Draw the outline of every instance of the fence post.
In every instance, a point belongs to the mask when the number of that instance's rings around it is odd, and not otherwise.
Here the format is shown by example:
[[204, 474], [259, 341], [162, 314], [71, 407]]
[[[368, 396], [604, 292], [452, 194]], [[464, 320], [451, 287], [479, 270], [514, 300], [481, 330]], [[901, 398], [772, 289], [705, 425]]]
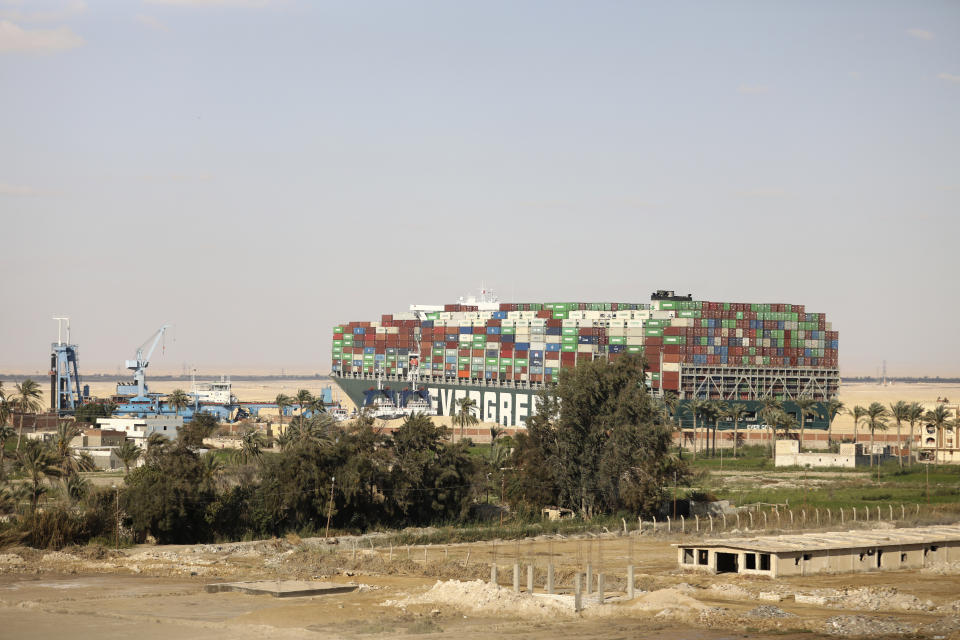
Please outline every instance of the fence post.
[[920, 508], [920, 507], [919, 503], [916, 503], [916, 516], [919, 516]]
[[740, 518], [739, 513], [738, 511], [735, 515], [736, 519], [736, 525], [737, 529], [740, 529]]
[[790, 509], [788, 509], [788, 513], [790, 514], [790, 523], [792, 527], [794, 523], [794, 512]]
[[582, 609], [582, 594], [581, 579], [581, 575], [578, 571], [575, 575], [575, 612], [580, 612]]
[[685, 533], [685, 516], [681, 515], [681, 522], [682, 524], [681, 533]]
[[554, 594], [554, 567], [551, 561], [547, 567], [547, 577], [546, 590], [548, 594]]
[[592, 565], [589, 561], [586, 565], [585, 582], [585, 591], [588, 596], [591, 592], [591, 585], [593, 576], [592, 573]]
[[498, 584], [497, 567], [496, 561], [491, 564], [490, 580], [491, 584], [496, 585]]
[[816, 526], [819, 527], [820, 525], [819, 509], [815, 507], [815, 512]]
[[672, 531], [672, 525], [670, 516], [667, 516], [668, 532], [668, 533]]
[[901, 505], [901, 519], [904, 520], [905, 520], [905, 507], [902, 503]]
[[627, 592], [628, 598], [632, 600], [635, 596], [634, 571], [634, 567], [632, 564], [627, 566]]
[[696, 532], [699, 532], [699, 515], [697, 514], [695, 514], [695, 524]]
[[856, 514], [857, 516], [856, 508], [854, 507], [851, 508], [852, 516], [852, 521], [856, 522]]
[[520, 592], [520, 567], [519, 563], [515, 563], [513, 567], [513, 588], [514, 592]]
[[778, 509], [774, 508], [774, 512], [777, 518], [777, 524], [778, 528], [781, 528], [781, 515]]
[[803, 526], [806, 526], [806, 518], [805, 509], [801, 509], [801, 522]]
[[709, 515], [710, 532], [712, 533], [713, 531], [713, 520], [712, 515]]
[[880, 507], [881, 506], [877, 505], [878, 514], [877, 519], [878, 522], [882, 519], [881, 514]]
[[865, 506], [865, 520], [868, 521], [869, 521], [869, 508]]
[[753, 521], [753, 513], [752, 511], [748, 511], [748, 514], [750, 523], [750, 527], [752, 528], [754, 524]]
[[827, 520], [828, 524], [832, 519], [832, 516], [831, 511], [828, 507], [826, 510], [827, 516]]
[[597, 591], [599, 598], [600, 605], [604, 603], [604, 596], [605, 578], [603, 573], [598, 573], [597, 580]]
[[530, 595], [534, 592], [534, 565], [530, 563], [527, 567], [527, 591]]

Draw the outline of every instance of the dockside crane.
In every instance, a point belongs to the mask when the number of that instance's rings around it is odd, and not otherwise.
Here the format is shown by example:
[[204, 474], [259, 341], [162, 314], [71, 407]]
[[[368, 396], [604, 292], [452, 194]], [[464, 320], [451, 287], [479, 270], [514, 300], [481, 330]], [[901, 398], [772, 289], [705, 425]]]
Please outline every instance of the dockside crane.
[[[134, 372], [134, 378], [137, 388], [137, 395], [134, 400], [147, 400], [147, 388], [145, 382], [145, 370], [148, 366], [155, 349], [167, 330], [172, 325], [166, 324], [159, 329], [138, 348], [136, 354], [136, 359], [124, 361], [126, 368]], [[144, 349], [149, 345], [149, 349], [144, 356]]]

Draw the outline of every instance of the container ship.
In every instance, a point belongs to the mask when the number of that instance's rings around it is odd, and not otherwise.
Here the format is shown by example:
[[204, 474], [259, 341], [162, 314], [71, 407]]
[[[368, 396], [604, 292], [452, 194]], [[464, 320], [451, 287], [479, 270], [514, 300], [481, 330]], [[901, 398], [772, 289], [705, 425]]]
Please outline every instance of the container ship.
[[624, 354], [642, 355], [647, 362], [647, 384], [653, 393], [676, 392], [683, 403], [700, 398], [747, 404], [746, 424], [758, 421], [757, 408], [766, 397], [782, 399], [786, 411], [798, 411], [792, 401], [806, 396], [820, 403], [806, 426], [825, 429], [827, 420], [824, 403], [839, 393], [838, 336], [823, 313], [808, 312], [804, 305], [699, 301], [667, 290], [657, 290], [648, 303], [600, 303], [594, 302], [502, 303], [490, 292], [442, 306], [412, 305], [407, 312], [382, 316], [379, 321], [351, 322], [333, 327], [331, 378], [357, 406], [375, 410], [381, 405], [403, 409], [405, 398], [414, 397], [434, 415], [454, 415], [459, 398], [473, 398], [481, 421], [520, 428], [535, 411], [541, 391], [558, 382], [561, 370], [600, 358], [613, 361]]

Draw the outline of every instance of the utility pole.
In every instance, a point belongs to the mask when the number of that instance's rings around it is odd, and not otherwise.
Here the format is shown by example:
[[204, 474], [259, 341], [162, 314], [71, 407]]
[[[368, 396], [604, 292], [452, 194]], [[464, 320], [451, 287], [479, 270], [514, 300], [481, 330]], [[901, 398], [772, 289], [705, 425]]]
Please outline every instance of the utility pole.
[[330, 499], [329, 501], [327, 518], [325, 534], [325, 542], [329, 536], [329, 529], [332, 512], [333, 502], [335, 483], [335, 477], [331, 477], [331, 486]]
[[504, 484], [505, 478], [503, 474], [501, 474], [501, 481], [500, 504], [500, 527], [502, 527], [503, 521], [503, 513], [504, 491]]
[[115, 493], [115, 512], [116, 518], [115, 541], [115, 546], [116, 550], [119, 550], [119, 530], [120, 526], [119, 503], [119, 489], [117, 485], [114, 485]]

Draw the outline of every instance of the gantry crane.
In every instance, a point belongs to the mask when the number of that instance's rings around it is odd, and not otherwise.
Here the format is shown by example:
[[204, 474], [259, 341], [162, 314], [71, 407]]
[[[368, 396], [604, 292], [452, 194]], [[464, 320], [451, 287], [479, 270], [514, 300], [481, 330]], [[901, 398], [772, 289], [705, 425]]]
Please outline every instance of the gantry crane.
[[[148, 366], [151, 358], [156, 347], [167, 330], [172, 325], [166, 324], [159, 329], [138, 348], [136, 354], [136, 359], [125, 361], [126, 368], [134, 372], [134, 380], [137, 387], [137, 395], [133, 400], [148, 400], [147, 389], [145, 382], [145, 370]], [[149, 343], [149, 349], [144, 357], [144, 350]]]

